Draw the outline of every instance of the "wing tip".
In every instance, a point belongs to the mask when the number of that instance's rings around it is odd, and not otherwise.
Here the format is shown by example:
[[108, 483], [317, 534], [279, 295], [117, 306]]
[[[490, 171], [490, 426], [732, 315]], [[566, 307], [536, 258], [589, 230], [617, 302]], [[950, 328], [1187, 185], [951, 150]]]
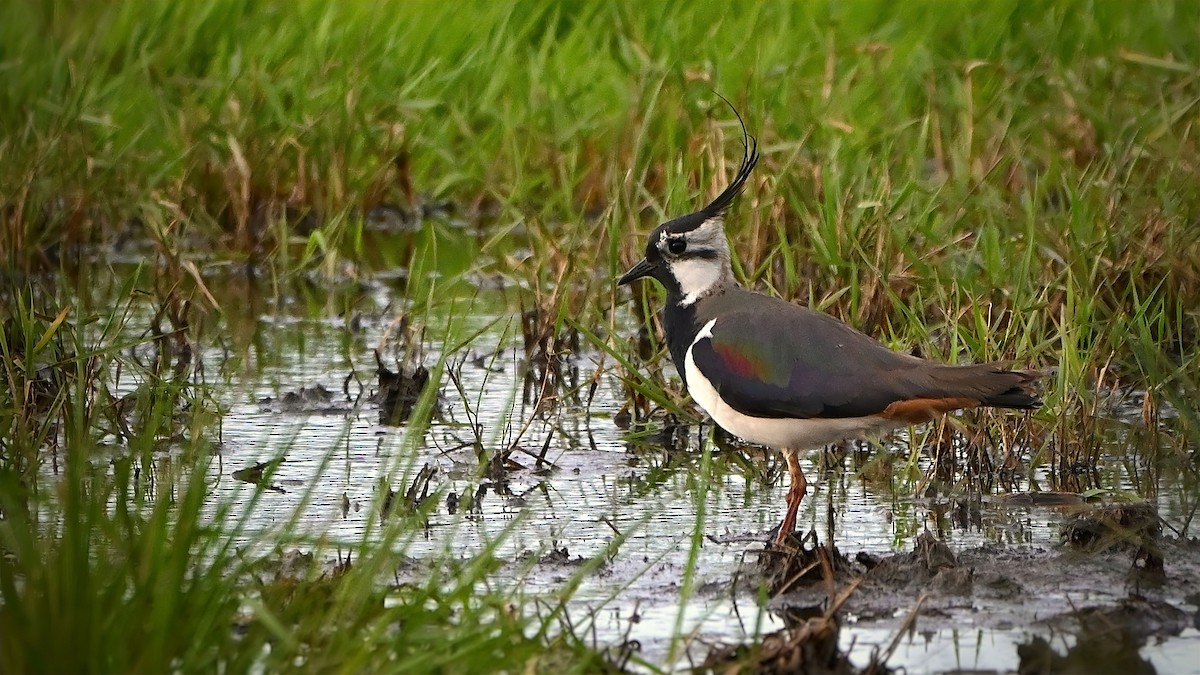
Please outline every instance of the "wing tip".
[[1045, 376], [1044, 372], [1036, 370], [1011, 370], [999, 368], [994, 371], [997, 376], [1006, 376], [1010, 381], [1008, 388], [981, 398], [980, 405], [987, 407], [1022, 410], [1031, 410], [1039, 408], [1044, 404], [1038, 393], [1036, 383]]

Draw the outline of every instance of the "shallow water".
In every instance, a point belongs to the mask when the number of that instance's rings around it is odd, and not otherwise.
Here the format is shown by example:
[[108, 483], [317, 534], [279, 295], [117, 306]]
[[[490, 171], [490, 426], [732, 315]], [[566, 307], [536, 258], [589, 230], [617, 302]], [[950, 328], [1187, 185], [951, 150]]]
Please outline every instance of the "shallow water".
[[[438, 469], [428, 485], [438, 502], [402, 553], [420, 566], [446, 557], [468, 558], [486, 549], [507, 562], [495, 576], [496, 586], [518, 589], [527, 597], [551, 598], [581, 573], [583, 579], [569, 602], [574, 629], [605, 647], [636, 640], [638, 658], [659, 666], [702, 659], [709, 644], [741, 642], [784, 625], [746, 593], [733, 593], [733, 580], [781, 516], [787, 475], [771, 484], [739, 468], [739, 451], [719, 450], [702, 439], [706, 432], [693, 426], [684, 450], [630, 442], [613, 419], [624, 401], [622, 385], [611, 369], [603, 372], [590, 405], [568, 398], [541, 412], [521, 399], [525, 366], [516, 330], [499, 298], [488, 298], [468, 307], [470, 319], [458, 334], [485, 331], [452, 360], [464, 395], [446, 378], [441, 384], [440, 411], [420, 438], [411, 438], [409, 429], [378, 424], [378, 407], [361, 396], [374, 388], [374, 349], [394, 325], [388, 313], [362, 317], [353, 333], [344, 319], [311, 320], [274, 309], [259, 316], [242, 363], [248, 363], [217, 396], [226, 407], [213, 500], [247, 507], [256, 487], [232, 478], [233, 472], [267, 460], [284, 459], [270, 480], [272, 487], [252, 508], [250, 532], [272, 531], [331, 557], [336, 549], [380, 534], [372, 505], [387, 489], [403, 492], [423, 465]], [[884, 554], [911, 549], [916, 535], [928, 529], [945, 539], [956, 552], [987, 545], [1038, 551], [1057, 548], [1062, 509], [1011, 506], [986, 498], [971, 508], [936, 497], [914, 498], [911, 485], [869, 483], [847, 471], [820, 471], [818, 451], [805, 461], [812, 486], [801, 511], [800, 528], [830, 536], [843, 552]], [[889, 664], [917, 672], [1017, 669], [1016, 646], [1045, 633], [1066, 651], [1071, 639], [1031, 623], [1044, 610], [1032, 604], [1029, 625], [921, 628], [903, 638]], [[524, 467], [509, 471], [502, 483], [479, 477], [472, 423], [487, 450], [508, 447], [528, 422], [519, 444], [536, 454], [551, 433], [546, 457], [554, 468], [538, 471], [534, 457], [517, 452], [512, 457]], [[891, 641], [912, 605], [896, 607], [896, 621], [856, 623], [851, 616], [839, 638], [857, 665]], [[1140, 655], [1161, 672], [1179, 672], [1200, 649], [1200, 634], [1191, 628], [1180, 636], [1142, 648]], [[1160, 513], [1169, 524], [1185, 517], [1178, 486], [1163, 476], [1155, 486]], [[278, 403], [285, 393], [319, 385], [334, 393], [330, 401], [295, 412]], [[449, 320], [434, 313], [429, 315], [423, 363], [435, 363], [445, 336], [434, 327]], [[590, 382], [601, 358], [585, 348], [568, 360], [579, 382]], [[451, 508], [446, 496], [473, 494], [487, 485], [474, 513]], [[694, 583], [686, 600], [682, 596], [695, 533], [701, 532]], [[1079, 604], [1123, 598], [1126, 589], [1097, 588], [1094, 596], [1067, 598]], [[1113, 457], [1105, 484], [1128, 487], [1119, 457]], [[909, 458], [901, 437], [885, 447], [901, 465]], [[342, 386], [352, 370], [367, 392], [352, 382], [348, 399]], [[386, 290], [375, 290], [377, 305], [386, 305]], [[706, 536], [729, 537], [734, 543], [715, 543]]]

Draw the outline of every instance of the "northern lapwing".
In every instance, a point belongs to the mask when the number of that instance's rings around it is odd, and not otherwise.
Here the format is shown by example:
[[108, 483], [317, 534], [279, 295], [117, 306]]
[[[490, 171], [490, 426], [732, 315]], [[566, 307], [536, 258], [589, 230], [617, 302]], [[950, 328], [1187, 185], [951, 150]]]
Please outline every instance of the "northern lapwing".
[[875, 437], [892, 430], [929, 421], [951, 410], [982, 407], [1028, 410], [1042, 405], [1031, 386], [1040, 373], [1007, 369], [1002, 364], [946, 365], [895, 351], [827, 314], [743, 288], [733, 278], [730, 250], [723, 227], [724, 215], [749, 178], [759, 158], [757, 142], [743, 127], [745, 154], [737, 174], [727, 188], [701, 210], [660, 224], [650, 235], [644, 258], [618, 279], [618, 286], [651, 276], [666, 289], [667, 299], [660, 315], [671, 357], [692, 399], [723, 429], [748, 441], [780, 450], [787, 462], [791, 480], [786, 511], [775, 542], [782, 543], [794, 529], [797, 511], [808, 487], [797, 453], [842, 440]]

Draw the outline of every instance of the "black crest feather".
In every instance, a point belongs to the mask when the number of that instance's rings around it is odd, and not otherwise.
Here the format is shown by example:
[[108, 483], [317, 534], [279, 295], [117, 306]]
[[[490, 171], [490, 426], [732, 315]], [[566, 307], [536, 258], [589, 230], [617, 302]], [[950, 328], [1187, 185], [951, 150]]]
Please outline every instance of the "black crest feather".
[[717, 94], [732, 110], [740, 123], [743, 133], [744, 157], [734, 178], [724, 191], [701, 210], [669, 221], [661, 227], [672, 233], [684, 233], [695, 229], [708, 220], [722, 216], [742, 190], [759, 159], [757, 139], [749, 133], [741, 115], [729, 100], [717, 92]]
[[756, 138], [749, 134], [741, 115], [729, 100], [717, 92], [717, 95], [726, 103], [734, 113], [738, 120], [743, 132], [744, 157], [736, 175], [728, 187], [701, 211], [708, 217], [716, 216], [724, 213], [736, 197], [744, 188], [747, 180], [758, 162], [759, 156]]

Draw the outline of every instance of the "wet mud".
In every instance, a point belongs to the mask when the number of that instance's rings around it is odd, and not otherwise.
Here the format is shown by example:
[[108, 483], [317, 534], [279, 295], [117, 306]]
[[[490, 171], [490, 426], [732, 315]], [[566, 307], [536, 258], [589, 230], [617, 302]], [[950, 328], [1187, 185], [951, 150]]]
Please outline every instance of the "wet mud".
[[[1062, 545], [1047, 548], [982, 546], [955, 551], [928, 531], [918, 536], [911, 550], [882, 556], [862, 551], [848, 558], [835, 547], [817, 543], [814, 535], [792, 536], [783, 546], [765, 545], [740, 579], [741, 584], [763, 584], [773, 595], [766, 605], [786, 626], [766, 636], [757, 646], [719, 644], [705, 658], [702, 670], [746, 669], [756, 672], [854, 673], [887, 672], [890, 650], [874, 651], [868, 662], [855, 665], [837, 645], [836, 633], [848, 624], [857, 629], [877, 627], [896, 636], [956, 631], [1020, 631], [1026, 639], [1015, 647], [1018, 673], [1152, 673], [1158, 670], [1139, 650], [1200, 628], [1200, 539], [1160, 536], [1160, 521], [1150, 505], [1139, 503], [1090, 508], [1075, 515], [1061, 526]], [[1062, 635], [1072, 636], [1074, 644], [1062, 644]]]

